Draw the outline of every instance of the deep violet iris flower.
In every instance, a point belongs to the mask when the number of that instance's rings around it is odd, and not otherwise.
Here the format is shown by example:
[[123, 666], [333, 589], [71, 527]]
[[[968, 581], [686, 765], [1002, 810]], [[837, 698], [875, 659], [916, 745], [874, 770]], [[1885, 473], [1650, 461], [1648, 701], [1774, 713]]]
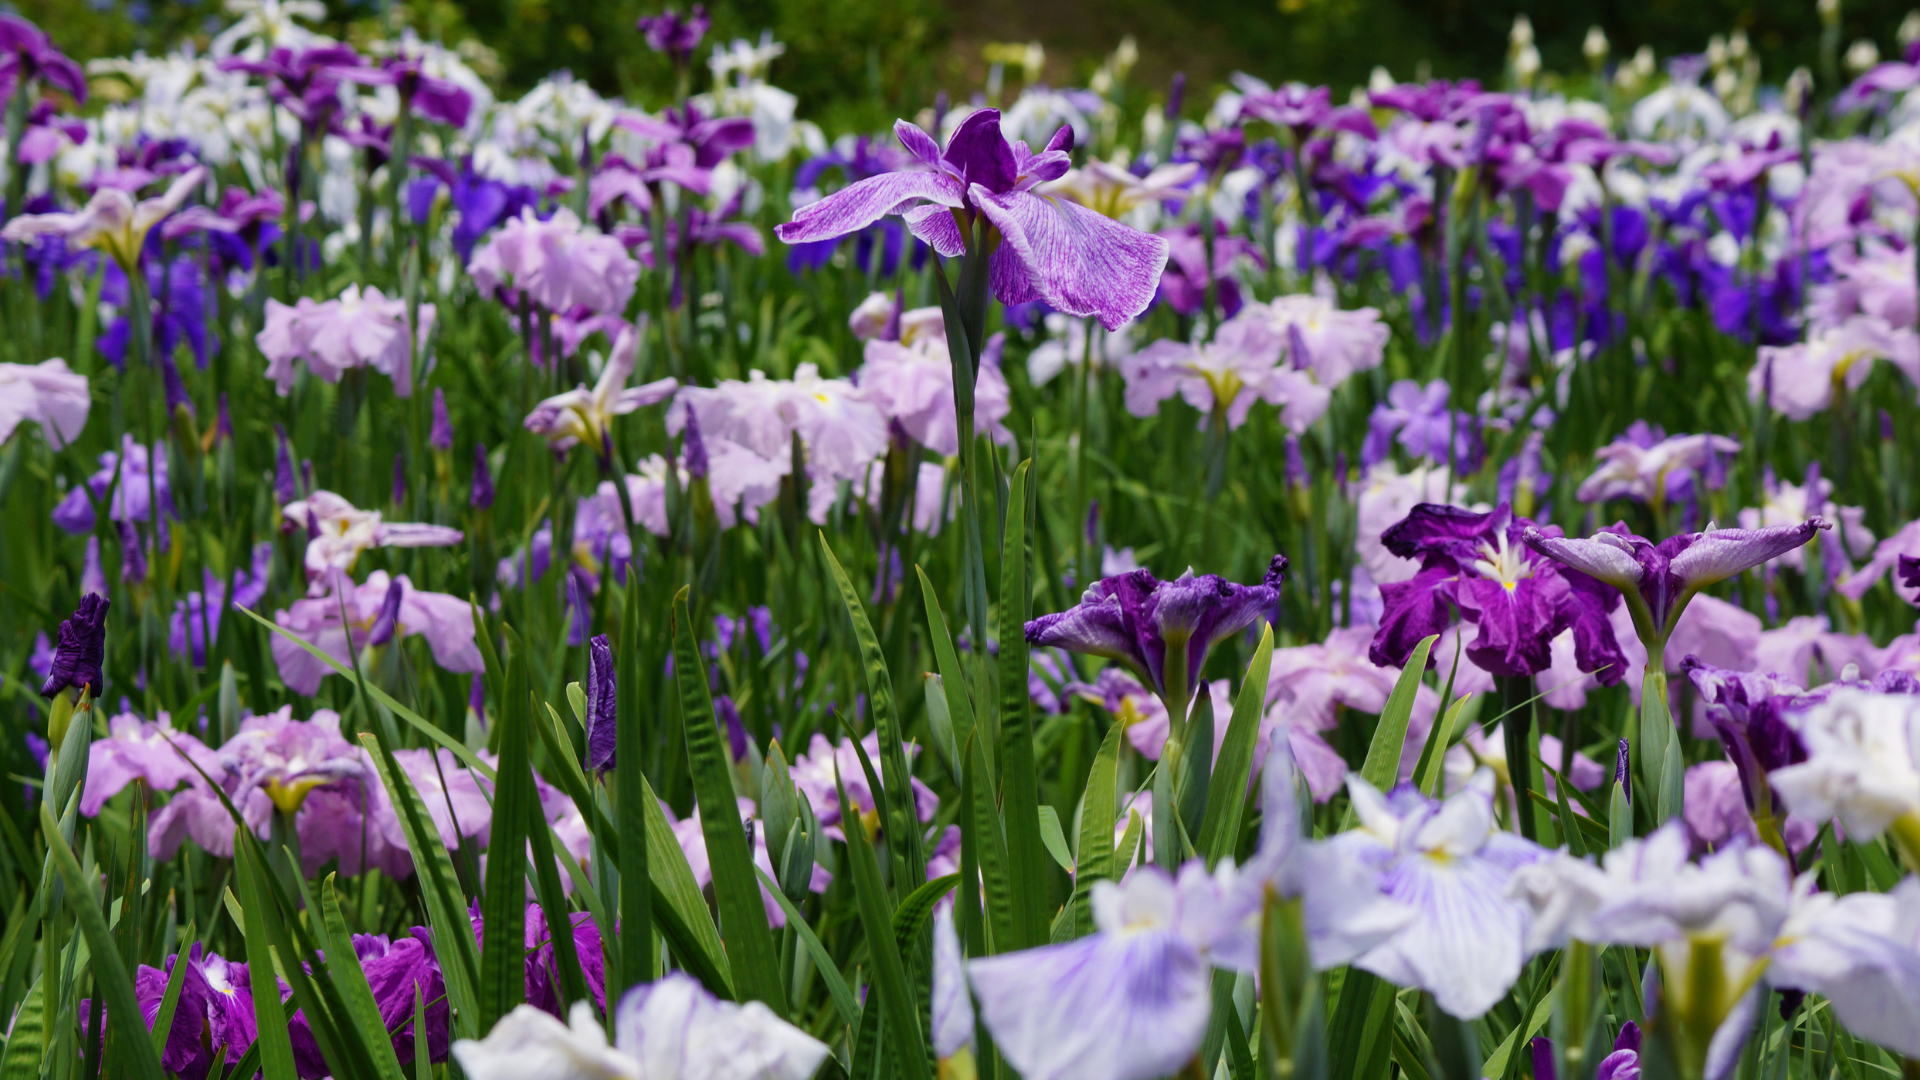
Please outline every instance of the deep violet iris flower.
[[1524, 530], [1524, 542], [1535, 551], [1559, 563], [1619, 589], [1626, 600], [1636, 630], [1648, 650], [1648, 670], [1661, 670], [1667, 637], [1687, 605], [1698, 591], [1808, 543], [1818, 531], [1832, 526], [1817, 515], [1798, 525], [1751, 529], [1723, 529], [1674, 536], [1657, 544], [1629, 532], [1621, 522], [1586, 539], [1566, 538], [1529, 526]]
[[925, 131], [904, 120], [895, 122], [895, 135], [923, 168], [884, 174], [854, 183], [795, 212], [793, 220], [776, 228], [779, 239], [790, 244], [824, 241], [857, 232], [894, 213], [905, 218], [911, 232], [945, 257], [959, 257], [968, 250], [964, 232], [981, 216], [989, 226], [990, 284], [994, 296], [1009, 305], [1041, 300], [1069, 316], [1097, 316], [1110, 331], [1138, 315], [1152, 300], [1168, 255], [1167, 240], [1125, 226], [1074, 202], [1035, 190], [1069, 171], [1072, 130], [1064, 126], [1037, 155], [1023, 141], [1010, 145], [1000, 130], [1000, 112], [988, 108], [968, 115], [943, 150]]
[[1030, 646], [1052, 646], [1122, 661], [1153, 686], [1172, 711], [1182, 716], [1207, 652], [1216, 643], [1246, 628], [1276, 604], [1288, 559], [1275, 554], [1261, 584], [1246, 586], [1230, 583], [1218, 575], [1185, 575], [1173, 581], [1158, 581], [1149, 570], [1137, 570], [1093, 583], [1075, 607], [1027, 622], [1024, 633]]
[[1398, 557], [1421, 559], [1421, 568], [1411, 580], [1381, 586], [1385, 610], [1368, 655], [1373, 664], [1402, 667], [1421, 639], [1446, 629], [1456, 611], [1479, 629], [1466, 654], [1475, 664], [1494, 675], [1531, 676], [1551, 667], [1551, 641], [1568, 628], [1574, 632], [1578, 666], [1611, 686], [1623, 676], [1626, 663], [1607, 618], [1617, 602], [1599, 582], [1577, 570], [1569, 570], [1525, 546], [1523, 537], [1539, 530], [1504, 504], [1485, 514], [1441, 504], [1422, 503], [1382, 535], [1382, 544]]

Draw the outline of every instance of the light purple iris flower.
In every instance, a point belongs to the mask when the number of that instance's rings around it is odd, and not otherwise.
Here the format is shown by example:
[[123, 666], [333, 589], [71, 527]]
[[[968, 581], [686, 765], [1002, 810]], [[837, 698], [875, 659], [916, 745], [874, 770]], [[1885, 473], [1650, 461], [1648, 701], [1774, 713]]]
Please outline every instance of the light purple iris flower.
[[922, 129], [901, 119], [894, 132], [922, 169], [890, 173], [860, 181], [796, 211], [791, 222], [776, 227], [776, 236], [790, 244], [829, 240], [862, 230], [890, 213], [904, 216], [912, 233], [949, 259], [963, 255], [967, 246], [961, 223], [981, 214], [1001, 239], [991, 256], [990, 283], [994, 296], [1009, 305], [1042, 300], [1058, 311], [1075, 316], [1097, 316], [1110, 331], [1140, 314], [1152, 299], [1168, 255], [1167, 241], [1120, 224], [1075, 202], [1036, 191], [1036, 187], [1066, 174], [1073, 133], [1064, 126], [1038, 155], [1021, 142], [1010, 146], [1001, 131], [999, 111], [989, 108], [971, 113], [952, 135], [944, 152]]
[[[806, 753], [795, 755], [790, 767], [790, 774], [797, 789], [807, 797], [824, 834], [836, 840], [845, 840], [837, 793], [836, 773], [844, 786], [849, 804], [863, 818], [871, 818], [870, 833], [884, 822], [877, 812], [876, 793], [870, 789], [851, 741], [843, 738], [837, 746], [829, 744], [825, 736], [815, 732]], [[909, 777], [916, 813], [923, 823], [932, 821], [940, 797], [916, 777]], [[878, 760], [880, 753], [877, 732], [871, 732], [861, 741], [870, 760]], [[910, 760], [918, 755], [920, 747], [910, 742], [905, 748]]]
[[162, 712], [156, 724], [125, 713], [112, 717], [108, 723], [109, 735], [90, 744], [88, 771], [79, 810], [83, 816], [97, 817], [106, 802], [136, 780], [145, 781], [154, 792], [169, 792], [185, 783], [204, 783], [194, 765], [216, 780], [225, 774], [218, 755], [194, 736], [172, 728], [168, 714]]
[[[384, 571], [374, 571], [363, 584], [355, 586], [342, 575], [328, 575], [329, 590], [323, 595], [295, 601], [290, 608], [276, 611], [275, 621], [344, 664], [350, 663], [350, 651], [366, 643], [394, 581], [403, 587], [395, 634], [400, 637], [424, 634], [437, 662], [446, 670], [463, 673], [477, 672], [483, 669], [468, 601], [450, 595], [417, 590], [406, 576], [391, 577]], [[310, 695], [316, 691], [322, 679], [335, 670], [277, 633], [272, 642], [273, 655], [283, 681], [293, 692]], [[342, 622], [343, 601], [347, 622]]]
[[1382, 543], [1396, 556], [1422, 559], [1420, 571], [1409, 581], [1381, 585], [1385, 612], [1368, 654], [1374, 664], [1396, 668], [1404, 665], [1419, 641], [1451, 625], [1454, 610], [1479, 629], [1466, 654], [1478, 668], [1499, 676], [1531, 676], [1552, 667], [1551, 643], [1562, 631], [1573, 630], [1579, 666], [1610, 685], [1620, 680], [1626, 665], [1607, 615], [1617, 603], [1609, 591], [1584, 573], [1565, 569], [1521, 542], [1524, 536], [1541, 532], [1505, 504], [1485, 514], [1440, 504], [1422, 503], [1382, 535]]
[[292, 306], [268, 299], [265, 326], [256, 336], [256, 343], [269, 362], [265, 373], [281, 397], [289, 396], [296, 378], [295, 362], [304, 363], [316, 377], [335, 384], [347, 370], [367, 366], [390, 377], [397, 397], [411, 396], [415, 353], [425, 354], [437, 311], [432, 303], [419, 303], [419, 327], [410, 335], [406, 300], [386, 297], [377, 287], [349, 285], [338, 298], [319, 303], [304, 297]]
[[[228, 607], [227, 582], [209, 568], [203, 571], [203, 590], [191, 593], [176, 602], [176, 607], [169, 621], [169, 646], [175, 655], [189, 655], [195, 667], [204, 666], [210, 643], [218, 640], [221, 617]], [[252, 608], [265, 596], [273, 553], [271, 541], [255, 545], [250, 570], [235, 569], [231, 607]]]
[[1236, 585], [1217, 575], [1185, 575], [1173, 581], [1160, 582], [1146, 569], [1100, 580], [1087, 589], [1078, 605], [1066, 611], [1043, 616], [1025, 624], [1025, 637], [1031, 646], [1053, 646], [1121, 661], [1155, 689], [1170, 710], [1184, 715], [1196, 680], [1211, 646], [1251, 625], [1276, 604], [1288, 559], [1275, 554], [1260, 585]]
[[106, 499], [110, 488], [113, 494], [108, 511], [110, 520], [125, 523], [150, 521], [153, 501], [157, 500], [164, 516], [174, 516], [168, 472], [168, 459], [166, 453], [151, 453], [149, 447], [135, 442], [131, 434], [123, 435], [122, 452], [106, 451], [99, 456], [100, 469], [87, 479], [85, 486], [72, 488], [52, 510], [53, 523], [70, 534], [85, 534], [95, 530], [95, 513], [92, 499]]
[[22, 422], [38, 423], [49, 444], [57, 451], [77, 438], [85, 424], [91, 404], [87, 378], [71, 371], [64, 360], [55, 358], [36, 365], [0, 363], [0, 443], [5, 443]]
[[1354, 964], [1398, 985], [1427, 990], [1446, 1013], [1465, 1019], [1477, 1018], [1502, 999], [1518, 977], [1525, 959], [1531, 917], [1527, 908], [1506, 897], [1512, 871], [1547, 856], [1538, 845], [1495, 828], [1493, 813], [1493, 774], [1483, 768], [1463, 791], [1437, 803], [1406, 783], [1386, 795], [1352, 774], [1347, 781], [1360, 828], [1333, 838], [1332, 846], [1381, 870], [1383, 894], [1412, 908], [1416, 914], [1399, 933], [1359, 957]]
[[964, 1050], [971, 1050], [974, 1044], [976, 1018], [965, 975], [965, 964], [954, 920], [952, 904], [941, 904], [935, 914], [931, 1008], [932, 1042], [936, 1058], [943, 1061]]
[[1369, 432], [1362, 449], [1362, 463], [1368, 465], [1386, 459], [1395, 440], [1410, 454], [1471, 472], [1477, 465], [1480, 449], [1476, 418], [1469, 414], [1447, 408], [1451, 389], [1445, 381], [1435, 379], [1423, 387], [1411, 380], [1399, 380], [1389, 387], [1387, 401], [1376, 406], [1369, 420]]
[[1663, 656], [1666, 639], [1690, 600], [1703, 588], [1732, 577], [1809, 542], [1819, 530], [1831, 527], [1825, 520], [1815, 516], [1799, 525], [1752, 529], [1724, 529], [1674, 536], [1658, 544], [1630, 533], [1622, 522], [1587, 539], [1556, 537], [1531, 526], [1523, 533], [1526, 544], [1538, 553], [1619, 589], [1625, 598], [1637, 633], [1648, 649], [1650, 663]]
[[1614, 498], [1626, 498], [1657, 506], [1685, 496], [1695, 478], [1706, 472], [1717, 455], [1735, 454], [1742, 448], [1738, 441], [1720, 435], [1700, 434], [1665, 437], [1662, 432], [1638, 421], [1626, 433], [1594, 454], [1602, 465], [1577, 488], [1576, 497], [1583, 502], [1602, 502]]
[[510, 218], [474, 255], [467, 268], [481, 292], [508, 298], [516, 292], [549, 312], [569, 312], [580, 306], [605, 315], [623, 312], [637, 284], [640, 268], [618, 239], [586, 229], [570, 209], [560, 208], [548, 220], [540, 220], [529, 207], [517, 218]]
[[341, 496], [321, 489], [304, 499], [282, 506], [282, 519], [310, 536], [305, 555], [305, 566], [316, 588], [323, 587], [327, 577], [350, 570], [361, 552], [380, 547], [416, 547], [449, 546], [460, 543], [464, 534], [459, 530], [437, 525], [385, 522], [380, 511], [358, 509]]
[[290, 709], [244, 720], [239, 733], [220, 748], [219, 756], [224, 770], [238, 779], [230, 793], [241, 804], [245, 795], [257, 786], [281, 810], [290, 814], [298, 812], [308, 793], [319, 787], [364, 776], [368, 772], [360, 751], [340, 735], [338, 715], [329, 710], [320, 710], [308, 721], [293, 720]]

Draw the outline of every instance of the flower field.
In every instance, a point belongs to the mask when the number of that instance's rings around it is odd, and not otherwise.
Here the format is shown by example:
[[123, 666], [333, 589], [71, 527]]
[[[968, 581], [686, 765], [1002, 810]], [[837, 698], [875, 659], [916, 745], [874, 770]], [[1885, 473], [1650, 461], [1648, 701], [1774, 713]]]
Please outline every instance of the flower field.
[[1160, 1080], [1874, 1080], [1920, 1076], [1920, 14], [1886, 48], [1859, 41], [1823, 73], [1766, 71], [1739, 31], [1668, 58], [1587, 36], [1586, 71], [1546, 72], [1523, 16], [1498, 82], [1401, 81], [1381, 67], [1366, 87], [1145, 85], [1130, 37], [1078, 88], [1045, 86], [1038, 46], [991, 46], [985, 85], [941, 93], [884, 131], [824, 131], [777, 81], [779, 41], [714, 41], [699, 6], [641, 18], [630, 51], [680, 86], [673, 100], [622, 101], [558, 71], [518, 97], [410, 28], [351, 44], [322, 35], [312, 0], [240, 0], [204, 36], [149, 55], [71, 58], [30, 21], [0, 13], [6, 144], [0, 282], [0, 1080]]

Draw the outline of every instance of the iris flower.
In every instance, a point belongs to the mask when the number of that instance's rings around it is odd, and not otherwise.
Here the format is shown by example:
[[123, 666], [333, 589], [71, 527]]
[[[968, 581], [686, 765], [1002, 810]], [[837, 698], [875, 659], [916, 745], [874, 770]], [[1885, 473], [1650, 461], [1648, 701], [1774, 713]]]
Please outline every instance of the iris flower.
[[526, 429], [546, 437], [556, 450], [564, 450], [583, 443], [604, 461], [609, 455], [608, 439], [613, 418], [670, 398], [680, 384], [670, 377], [632, 388], [625, 386], [638, 358], [639, 336], [632, 326], [622, 328], [607, 358], [600, 377], [591, 391], [584, 385], [541, 401], [525, 418]]
[[310, 536], [305, 555], [305, 567], [316, 580], [337, 572], [350, 570], [361, 552], [380, 547], [420, 547], [449, 546], [460, 543], [464, 534], [450, 527], [411, 523], [386, 523], [379, 511], [357, 509], [344, 498], [323, 489], [281, 508], [284, 519]]
[[49, 235], [63, 238], [70, 247], [93, 248], [106, 252], [130, 278], [140, 273], [140, 254], [150, 229], [178, 210], [204, 181], [208, 170], [198, 166], [176, 177], [162, 195], [137, 202], [130, 193], [115, 187], [101, 185], [87, 204], [77, 212], [20, 215], [0, 229], [0, 238], [10, 242], [21, 242], [35, 236]]
[[904, 216], [912, 233], [949, 259], [966, 253], [965, 231], [981, 215], [990, 227], [992, 294], [1008, 305], [1040, 300], [1072, 316], [1097, 316], [1110, 331], [1140, 314], [1152, 299], [1167, 257], [1167, 242], [1118, 223], [1078, 203], [1041, 193], [1037, 187], [1067, 174], [1072, 135], [1065, 127], [1036, 155], [1022, 142], [1010, 146], [1000, 130], [1000, 112], [987, 108], [970, 114], [958, 127], [943, 152], [933, 138], [912, 123], [897, 120], [894, 133], [922, 168], [872, 176], [795, 211], [793, 220], [775, 228], [780, 239], [790, 244], [827, 240], [862, 230], [891, 213]]

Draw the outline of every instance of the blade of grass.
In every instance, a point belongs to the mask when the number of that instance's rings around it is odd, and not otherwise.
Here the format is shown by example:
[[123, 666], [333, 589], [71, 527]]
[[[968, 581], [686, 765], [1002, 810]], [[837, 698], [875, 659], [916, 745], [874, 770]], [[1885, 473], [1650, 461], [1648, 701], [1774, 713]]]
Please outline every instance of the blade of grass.
[[877, 991], [891, 1034], [889, 1041], [897, 1052], [892, 1056], [903, 1080], [930, 1080], [926, 1042], [919, 1025], [919, 1011], [912, 995], [893, 928], [893, 914], [887, 891], [881, 880], [877, 858], [848, 799], [836, 769], [836, 784], [842, 820], [852, 824], [846, 829], [848, 862], [860, 915], [873, 965], [873, 988]]
[[329, 971], [350, 1013], [351, 1021], [361, 1033], [372, 1055], [374, 1065], [382, 1080], [405, 1080], [388, 1031], [352, 943], [352, 935], [343, 916], [335, 886], [335, 875], [330, 874], [321, 884], [322, 917]]
[[704, 668], [699, 653], [688, 604], [690, 589], [684, 586], [674, 598], [674, 671], [680, 699], [687, 758], [699, 808], [726, 947], [738, 992], [747, 999], [760, 1000], [784, 1019], [788, 1011], [776, 950], [754, 872], [752, 857], [742, 822]]
[[[639, 642], [642, 626], [641, 591], [637, 573], [630, 570], [616, 662], [616, 735], [614, 796], [619, 832], [612, 850], [620, 873], [619, 907], [622, 931], [618, 953], [618, 989], [622, 990], [652, 977], [653, 909], [656, 901], [650, 852], [651, 826], [647, 808], [657, 806], [645, 780], [644, 736], [641, 719], [640, 652]], [[704, 964], [711, 971], [720, 971], [717, 947]], [[702, 902], [699, 921], [713, 929]]]
[[1267, 624], [1233, 706], [1232, 717], [1213, 771], [1197, 847], [1210, 866], [1232, 854], [1239, 837], [1261, 718], [1264, 711], [1273, 650], [1273, 628]]
[[522, 854], [527, 846], [528, 818], [540, 812], [531, 766], [529, 730], [533, 705], [529, 691], [526, 650], [509, 627], [506, 684], [498, 721], [499, 759], [488, 848], [494, 855], [488, 860], [481, 906], [485, 929], [479, 955], [477, 995], [480, 1031], [491, 1031], [495, 1023], [525, 999], [526, 861]]
[[1028, 650], [1024, 633], [1031, 599], [1028, 572], [1032, 530], [1030, 481], [1033, 463], [1028, 459], [1013, 471], [1006, 509], [1006, 524], [1001, 571], [999, 676], [1001, 760], [1004, 769], [1001, 810], [1005, 830], [1011, 888], [1013, 948], [1037, 947], [1047, 942], [1049, 922], [1046, 909], [1047, 860], [1039, 826], [1039, 798], [1028, 685]]

